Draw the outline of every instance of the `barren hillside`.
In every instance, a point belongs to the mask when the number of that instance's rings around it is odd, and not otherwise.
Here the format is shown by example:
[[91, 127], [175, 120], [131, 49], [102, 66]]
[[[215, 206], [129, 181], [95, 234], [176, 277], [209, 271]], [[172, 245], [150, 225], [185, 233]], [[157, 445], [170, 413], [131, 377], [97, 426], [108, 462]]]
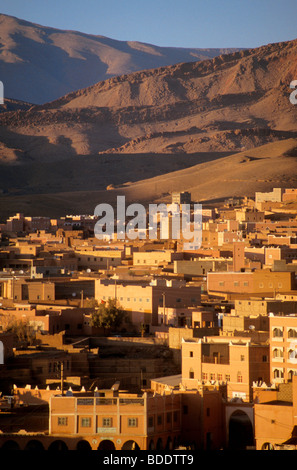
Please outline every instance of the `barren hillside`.
[[[296, 136], [297, 107], [289, 103], [290, 83], [297, 75], [297, 40], [234, 53], [199, 62], [181, 64], [115, 77], [92, 86], [69, 94], [59, 99], [41, 106], [35, 106], [26, 111], [2, 113], [0, 117], [0, 138], [5, 148], [17, 150], [19, 163], [30, 159], [41, 161], [57, 160], [76, 155], [98, 155], [106, 153], [185, 153], [226, 151], [233, 152], [256, 147], [263, 144]], [[1, 159], [9, 160], [3, 149]]]
[[[4, 112], [0, 113], [1, 168], [0, 179], [5, 207], [27, 207], [30, 211], [41, 208], [45, 196], [49, 210], [66, 210], [76, 212], [84, 207], [91, 212], [96, 198], [111, 199], [117, 192], [104, 190], [123, 185], [127, 195], [134, 198], [169, 197], [170, 191], [177, 189], [187, 189], [200, 199], [206, 200], [237, 194], [239, 190], [247, 194], [259, 188], [270, 189], [274, 186], [296, 186], [296, 169], [297, 107], [289, 102], [290, 82], [297, 77], [297, 40], [228, 54], [205, 61], [186, 63], [117, 76], [71, 93], [51, 102], [24, 110]], [[249, 154], [265, 144], [271, 155]], [[173, 171], [183, 171], [176, 180]], [[232, 160], [238, 152], [238, 160]]]
[[162, 47], [133, 41], [119, 41], [99, 35], [86, 34], [82, 32], [56, 29], [40, 25], [0, 13], [0, 76], [5, 86], [5, 92], [7, 97], [41, 104], [62, 96], [69, 92], [91, 85], [108, 78], [126, 73], [189, 61], [204, 60], [233, 50], [231, 49], [211, 49]]

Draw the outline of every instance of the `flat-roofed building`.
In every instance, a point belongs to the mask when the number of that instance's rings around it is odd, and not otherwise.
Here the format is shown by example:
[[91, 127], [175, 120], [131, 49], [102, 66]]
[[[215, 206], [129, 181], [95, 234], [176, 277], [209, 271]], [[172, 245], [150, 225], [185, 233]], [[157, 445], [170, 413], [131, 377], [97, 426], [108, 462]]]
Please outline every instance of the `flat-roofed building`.
[[99, 302], [106, 301], [110, 298], [116, 298], [122, 309], [126, 311], [133, 325], [145, 324], [149, 328], [150, 324], [154, 326], [158, 325], [158, 315], [159, 307], [168, 308], [182, 308], [195, 307], [200, 304], [201, 292], [201, 286], [188, 285], [183, 281], [158, 279], [153, 281], [131, 281], [114, 278], [108, 279], [95, 279], [95, 297]]
[[243, 337], [234, 337], [212, 336], [197, 340], [185, 341], [182, 344], [182, 383], [187, 387], [193, 388], [197, 381], [204, 381], [227, 383], [227, 394], [229, 399], [237, 397], [249, 402], [252, 398], [252, 386], [254, 381], [263, 381], [268, 382], [269, 378], [269, 346], [266, 344], [252, 342], [251, 338]]
[[297, 375], [297, 311], [291, 314], [270, 314], [269, 317], [270, 345], [270, 355], [271, 359], [270, 364], [270, 381], [275, 383], [292, 381], [293, 376]]

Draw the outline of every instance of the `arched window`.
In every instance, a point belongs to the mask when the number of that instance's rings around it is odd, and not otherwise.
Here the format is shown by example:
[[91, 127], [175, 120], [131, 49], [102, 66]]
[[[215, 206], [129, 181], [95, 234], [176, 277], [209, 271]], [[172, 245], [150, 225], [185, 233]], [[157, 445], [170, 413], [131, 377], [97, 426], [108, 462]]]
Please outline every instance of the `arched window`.
[[297, 330], [294, 328], [290, 328], [288, 331], [288, 337], [291, 338], [297, 338]]
[[289, 371], [288, 369], [288, 381], [291, 382], [293, 378], [294, 375], [297, 375], [297, 370], [290, 369]]
[[282, 359], [283, 355], [283, 350], [279, 348], [275, 348], [274, 350], [273, 348], [273, 357], [276, 358], [281, 357]]
[[274, 378], [283, 378], [284, 374], [283, 375], [283, 370], [281, 369], [274, 369], [274, 370], [273, 374]]
[[294, 349], [290, 348], [288, 352], [288, 359], [295, 360], [297, 359], [297, 349]]
[[280, 328], [277, 327], [273, 329], [273, 337], [283, 337], [283, 330]]

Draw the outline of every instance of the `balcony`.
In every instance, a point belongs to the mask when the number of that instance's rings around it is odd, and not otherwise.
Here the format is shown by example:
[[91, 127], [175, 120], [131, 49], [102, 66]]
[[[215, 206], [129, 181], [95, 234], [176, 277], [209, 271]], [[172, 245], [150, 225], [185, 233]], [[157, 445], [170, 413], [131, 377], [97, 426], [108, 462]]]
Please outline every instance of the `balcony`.
[[204, 356], [203, 354], [202, 359], [202, 363], [220, 364], [225, 364], [225, 365], [229, 364], [229, 359], [225, 357], [221, 356]]

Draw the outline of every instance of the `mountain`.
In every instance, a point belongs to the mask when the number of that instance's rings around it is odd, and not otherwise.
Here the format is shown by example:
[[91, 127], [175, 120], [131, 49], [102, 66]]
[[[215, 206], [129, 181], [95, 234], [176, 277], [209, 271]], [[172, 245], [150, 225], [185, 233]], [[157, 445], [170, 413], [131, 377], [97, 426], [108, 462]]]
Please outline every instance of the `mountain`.
[[292, 138], [271, 143], [235, 154], [199, 163], [191, 167], [150, 178], [119, 187], [113, 190], [114, 196], [118, 194], [125, 195], [128, 201], [136, 200], [146, 202], [163, 200], [171, 203], [171, 195], [173, 191], [190, 191], [193, 200], [206, 203], [227, 198], [231, 196], [239, 197], [243, 196], [254, 197], [256, 191], [269, 191], [275, 187], [292, 188], [297, 187], [297, 138]]
[[5, 96], [38, 104], [53, 100], [70, 92], [85, 87], [114, 76], [130, 73], [135, 71], [170, 65], [175, 63], [208, 59], [224, 53], [231, 52], [233, 49], [212, 49], [161, 47], [133, 41], [119, 41], [101, 36], [87, 34], [76, 31], [68, 31], [43, 26], [10, 16], [0, 14], [0, 77], [5, 86]]
[[[290, 102], [290, 84], [297, 76], [297, 40], [225, 54], [208, 60], [184, 63], [117, 76], [73, 92], [45, 104], [32, 106], [26, 110], [0, 112], [0, 183], [3, 193], [0, 202], [3, 210], [28, 208], [29, 213], [43, 209], [41, 213], [61, 211], [76, 212], [83, 207], [93, 213], [93, 203], [114, 198], [118, 190], [136, 199], [165, 197], [170, 198], [170, 191], [180, 188], [191, 190], [200, 199], [211, 199], [235, 195], [240, 190], [247, 194], [257, 188], [269, 190], [276, 186], [296, 187], [296, 169], [297, 107]], [[266, 145], [275, 158], [249, 154]], [[172, 178], [173, 172], [183, 171], [183, 180]], [[197, 179], [196, 190], [192, 177]], [[197, 192], [200, 186], [204, 192]]]
[[[257, 148], [227, 156], [218, 154], [195, 156], [199, 163], [193, 164], [194, 160], [190, 158], [187, 168], [157, 175], [158, 171], [164, 172], [166, 165], [158, 170], [158, 162], [150, 156], [141, 163], [139, 156], [122, 155], [103, 157], [102, 163], [86, 157], [85, 165], [78, 168], [76, 160], [73, 168], [61, 166], [57, 161], [55, 167], [45, 164], [44, 173], [50, 171], [52, 175], [61, 180], [54, 190], [48, 191], [48, 181], [44, 180], [39, 181], [40, 173], [31, 174], [30, 167], [23, 172], [19, 171], [18, 176], [32, 183], [32, 191], [12, 191], [0, 194], [0, 216], [3, 221], [10, 215], [21, 212], [27, 215], [59, 217], [68, 214], [94, 214], [96, 205], [103, 202], [116, 205], [117, 195], [125, 196], [127, 204], [137, 202], [145, 204], [164, 202], [171, 202], [172, 191], [190, 191], [193, 201], [202, 203], [203, 207], [219, 206], [226, 198], [246, 196], [254, 197], [256, 191], [270, 191], [273, 187], [297, 188], [297, 138], [270, 143]], [[109, 172], [111, 176], [110, 181], [118, 181], [118, 185], [110, 186], [107, 191], [101, 184], [105, 177], [105, 185]], [[120, 184], [121, 175], [124, 182], [126, 176], [134, 175], [135, 181]], [[177, 167], [180, 163], [177, 156], [171, 155], [174, 161], [172, 166]], [[15, 178], [13, 170], [11, 174], [5, 173], [5, 178]], [[6, 166], [6, 169], [21, 170], [21, 167]], [[101, 165], [97, 172], [94, 172], [96, 165]], [[95, 184], [96, 176], [98, 183], [97, 190]], [[143, 179], [140, 178], [141, 167]], [[153, 173], [157, 174], [153, 177], [149, 177]], [[105, 173], [103, 167], [107, 166]], [[79, 179], [79, 168], [81, 172]]]
[[296, 136], [297, 107], [290, 102], [290, 83], [297, 75], [297, 40], [236, 52], [203, 61], [185, 63], [118, 76], [66, 95], [47, 104], [31, 107], [28, 111], [6, 112], [0, 114], [0, 139], [2, 143], [1, 160], [17, 163], [53, 161], [80, 155], [97, 155], [109, 153], [141, 154], [145, 153], [172, 154], [206, 152], [237, 152], [282, 139]]

